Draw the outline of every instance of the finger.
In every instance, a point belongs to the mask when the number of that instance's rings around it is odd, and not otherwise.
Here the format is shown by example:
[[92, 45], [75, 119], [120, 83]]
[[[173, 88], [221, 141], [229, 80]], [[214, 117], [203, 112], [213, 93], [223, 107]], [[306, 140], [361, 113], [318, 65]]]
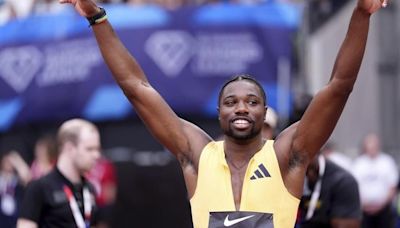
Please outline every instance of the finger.
[[388, 0], [384, 0], [382, 3], [382, 7], [385, 8], [387, 6], [388, 2]]

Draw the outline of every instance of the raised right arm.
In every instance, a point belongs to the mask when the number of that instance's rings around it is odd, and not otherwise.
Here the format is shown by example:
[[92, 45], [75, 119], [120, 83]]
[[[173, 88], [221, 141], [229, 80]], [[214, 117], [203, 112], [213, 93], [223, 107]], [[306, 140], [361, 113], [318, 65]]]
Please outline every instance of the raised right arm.
[[349, 24], [346, 36], [341, 46], [334, 65], [330, 80], [327, 85], [323, 88], [315, 95], [301, 119], [301, 120], [291, 126], [279, 135], [274, 145], [278, 155], [286, 187], [294, 195], [300, 198], [302, 194], [303, 183], [306, 170], [308, 165], [313, 159], [331, 135], [338, 121], [355, 84], [362, 61], [367, 42], [370, 20], [371, 15], [382, 7], [386, 5], [386, 0], [358, 0], [357, 5], [354, 10]]
[[[136, 111], [154, 137], [170, 151], [181, 161], [184, 157], [197, 164], [201, 150], [211, 139], [206, 133], [196, 126], [178, 117], [155, 89], [150, 84], [141, 68], [133, 56], [129, 53], [115, 33], [108, 21], [92, 26], [92, 27], [100, 49], [105, 61], [112, 73], [115, 80], [122, 89], [126, 96], [134, 107]], [[79, 13], [84, 17], [92, 16], [99, 12], [99, 9], [92, 0], [61, 0], [62, 3], [69, 3], [73, 4]]]

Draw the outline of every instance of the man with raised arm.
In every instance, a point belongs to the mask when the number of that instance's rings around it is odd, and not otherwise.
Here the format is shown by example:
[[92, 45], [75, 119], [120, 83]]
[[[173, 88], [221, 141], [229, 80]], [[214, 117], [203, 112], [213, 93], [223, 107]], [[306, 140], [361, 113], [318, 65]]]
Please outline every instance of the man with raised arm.
[[301, 120], [284, 130], [274, 141], [263, 139], [261, 132], [267, 107], [264, 90], [257, 81], [245, 75], [240, 75], [227, 82], [221, 89], [218, 104], [219, 123], [224, 133], [224, 141], [215, 141], [205, 132], [193, 124], [178, 117], [154, 88], [153, 88], [135, 59], [131, 56], [113, 30], [103, 9], [98, 7], [93, 0], [60, 0], [60, 3], [71, 3], [78, 12], [89, 20], [104, 59], [117, 82], [149, 130], [157, 140], [176, 156], [182, 168], [191, 204], [193, 223], [195, 228], [228, 226], [243, 227], [293, 227], [300, 198], [302, 194], [304, 177], [308, 165], [332, 133], [355, 83], [362, 60], [367, 40], [370, 16], [388, 3], [384, 0], [358, 0], [351, 19], [348, 32], [337, 57], [329, 83], [314, 97]]

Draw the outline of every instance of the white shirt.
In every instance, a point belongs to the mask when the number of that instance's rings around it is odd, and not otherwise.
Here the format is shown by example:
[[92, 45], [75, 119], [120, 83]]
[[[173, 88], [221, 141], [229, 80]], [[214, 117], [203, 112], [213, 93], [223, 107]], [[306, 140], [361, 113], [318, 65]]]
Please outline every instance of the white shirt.
[[399, 176], [397, 167], [395, 162], [392, 157], [388, 155], [383, 153], [379, 153], [376, 157], [372, 158], [372, 157], [366, 155], [362, 155], [354, 161], [353, 170], [353, 174], [357, 180], [360, 189], [361, 203], [364, 204], [382, 204], [386, 200], [390, 193], [390, 189], [397, 186]]

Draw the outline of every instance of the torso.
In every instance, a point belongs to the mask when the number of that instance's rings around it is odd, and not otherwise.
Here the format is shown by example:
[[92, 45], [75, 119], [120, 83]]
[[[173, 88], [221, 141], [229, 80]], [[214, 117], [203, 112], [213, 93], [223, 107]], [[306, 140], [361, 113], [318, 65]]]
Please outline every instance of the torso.
[[228, 165], [230, 170], [231, 176], [232, 188], [234, 199], [236, 210], [239, 210], [240, 206], [242, 191], [244, 178], [245, 176], [248, 164], [248, 162], [244, 165], [241, 167], [236, 167], [230, 163], [228, 161]]
[[[47, 175], [31, 183], [26, 191], [26, 198], [20, 215], [24, 218], [35, 221], [41, 227], [75, 227], [76, 225], [74, 217], [72, 213], [70, 205], [63, 187], [68, 186], [71, 190], [79, 206], [81, 211], [83, 210], [82, 206], [83, 202], [82, 193], [82, 187], [78, 189], [62, 175], [59, 171], [55, 169]], [[92, 207], [92, 215], [95, 209], [94, 194], [94, 188], [85, 180], [83, 186], [88, 186], [93, 199], [91, 203]]]
[[290, 194], [284, 185], [280, 171], [278, 161], [273, 148], [273, 141], [269, 141], [266, 145], [243, 165], [239, 164], [232, 165], [226, 157], [224, 150], [223, 142], [210, 142], [204, 149], [200, 159], [197, 180], [197, 184], [194, 195], [191, 199], [193, 222], [195, 228], [209, 227], [210, 228], [222, 226], [228, 220], [247, 217], [249, 219], [240, 223], [244, 227], [252, 228], [259, 227], [271, 227], [272, 223], [276, 227], [293, 227], [296, 215], [299, 200]]

